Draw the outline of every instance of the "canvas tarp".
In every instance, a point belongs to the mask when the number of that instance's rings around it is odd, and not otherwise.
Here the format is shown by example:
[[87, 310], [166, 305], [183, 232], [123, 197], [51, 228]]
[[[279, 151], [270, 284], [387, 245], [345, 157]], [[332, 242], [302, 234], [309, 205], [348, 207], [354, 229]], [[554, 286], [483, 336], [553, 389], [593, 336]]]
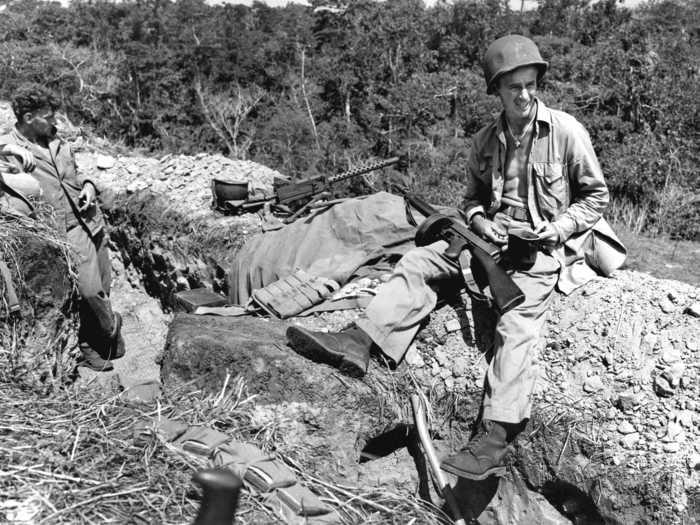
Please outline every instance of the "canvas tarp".
[[267, 285], [300, 269], [311, 275], [335, 280], [342, 285], [349, 281], [361, 268], [382, 261], [390, 260], [395, 261], [414, 245], [413, 240], [416, 229], [407, 219], [403, 197], [382, 192], [370, 196], [350, 199], [296, 221], [278, 230], [256, 235], [242, 247], [229, 274], [229, 303], [245, 305], [252, 291]]

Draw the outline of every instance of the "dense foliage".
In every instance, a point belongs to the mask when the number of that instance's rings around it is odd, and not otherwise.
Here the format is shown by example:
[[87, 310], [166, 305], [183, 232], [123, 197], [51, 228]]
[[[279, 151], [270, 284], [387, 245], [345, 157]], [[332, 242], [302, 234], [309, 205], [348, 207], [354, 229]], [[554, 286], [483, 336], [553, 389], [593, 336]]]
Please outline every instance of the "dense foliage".
[[124, 145], [158, 151], [220, 150], [234, 156], [253, 159], [292, 175], [335, 172], [360, 159], [401, 150], [410, 152], [415, 180], [409, 181], [435, 201], [458, 203], [469, 136], [487, 122], [498, 108], [496, 98], [486, 95], [479, 60], [489, 41], [510, 31], [531, 35], [552, 65], [541, 94], [546, 103], [574, 114], [589, 129], [615, 198], [612, 212], [635, 228], [692, 238], [698, 234], [699, 217], [700, 119], [700, 3], [696, 0], [651, 3], [631, 11], [611, 0], [591, 4], [584, 0], [540, 0], [537, 11], [513, 12], [503, 0], [457, 0], [426, 8], [420, 0], [312, 0], [311, 6], [293, 5], [273, 9], [262, 4], [209, 6], [200, 0], [73, 3], [67, 10], [55, 4], [26, 0], [12, 3], [0, 16], [0, 96], [7, 98], [21, 81], [37, 80], [59, 89], [71, 118]]

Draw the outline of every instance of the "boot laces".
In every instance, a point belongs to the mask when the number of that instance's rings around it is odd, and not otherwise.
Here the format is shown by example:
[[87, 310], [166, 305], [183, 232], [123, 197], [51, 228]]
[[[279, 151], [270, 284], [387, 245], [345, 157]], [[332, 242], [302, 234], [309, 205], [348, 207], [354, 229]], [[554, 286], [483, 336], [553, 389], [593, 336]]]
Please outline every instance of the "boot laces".
[[465, 448], [468, 451], [472, 451], [479, 446], [479, 445], [488, 435], [490, 430], [490, 426], [483, 422], [481, 422], [477, 431], [476, 435], [470, 440]]

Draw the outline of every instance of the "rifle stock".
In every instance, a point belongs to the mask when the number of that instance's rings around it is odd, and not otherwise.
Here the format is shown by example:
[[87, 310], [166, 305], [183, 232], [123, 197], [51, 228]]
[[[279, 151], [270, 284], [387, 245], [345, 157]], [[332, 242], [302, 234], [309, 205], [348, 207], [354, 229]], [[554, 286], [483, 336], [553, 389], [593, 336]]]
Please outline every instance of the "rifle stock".
[[405, 194], [408, 203], [426, 217], [424, 223], [420, 225], [416, 234], [416, 242], [418, 246], [426, 245], [441, 239], [447, 241], [450, 245], [445, 252], [445, 256], [457, 262], [460, 254], [465, 249], [469, 249], [476, 264], [471, 263], [475, 272], [482, 272], [489, 285], [495, 306], [501, 314], [505, 313], [524, 302], [525, 298], [523, 293], [506, 272], [498, 263], [501, 256], [501, 251], [499, 247], [483, 239], [473, 232], [463, 223], [452, 218], [438, 213], [436, 209], [415, 194]]

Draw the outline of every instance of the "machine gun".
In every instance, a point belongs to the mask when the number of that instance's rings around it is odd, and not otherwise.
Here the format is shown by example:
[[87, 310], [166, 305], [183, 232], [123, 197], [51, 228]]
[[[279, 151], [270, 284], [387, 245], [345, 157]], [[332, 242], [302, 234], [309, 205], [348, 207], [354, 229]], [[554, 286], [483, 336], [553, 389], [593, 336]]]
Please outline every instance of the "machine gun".
[[273, 181], [274, 197], [243, 200], [239, 201], [225, 201], [225, 211], [237, 213], [254, 211], [261, 208], [268, 202], [272, 205], [273, 211], [288, 215], [287, 222], [291, 222], [320, 201], [330, 197], [332, 184], [349, 179], [396, 164], [404, 159], [400, 156], [395, 156], [384, 160], [363, 164], [338, 174], [331, 176], [319, 175], [292, 182], [284, 178], [277, 177]]
[[494, 303], [498, 311], [502, 314], [521, 304], [525, 299], [524, 294], [502, 267], [498, 265], [502, 255], [501, 248], [483, 239], [473, 232], [462, 222], [442, 214], [421, 198], [414, 194], [405, 194], [405, 200], [427, 218], [418, 228], [415, 238], [416, 246], [424, 246], [440, 240], [446, 240], [449, 244], [443, 255], [457, 264], [463, 251], [469, 249], [477, 264], [472, 266], [475, 272], [480, 272], [488, 283], [490, 288]]

